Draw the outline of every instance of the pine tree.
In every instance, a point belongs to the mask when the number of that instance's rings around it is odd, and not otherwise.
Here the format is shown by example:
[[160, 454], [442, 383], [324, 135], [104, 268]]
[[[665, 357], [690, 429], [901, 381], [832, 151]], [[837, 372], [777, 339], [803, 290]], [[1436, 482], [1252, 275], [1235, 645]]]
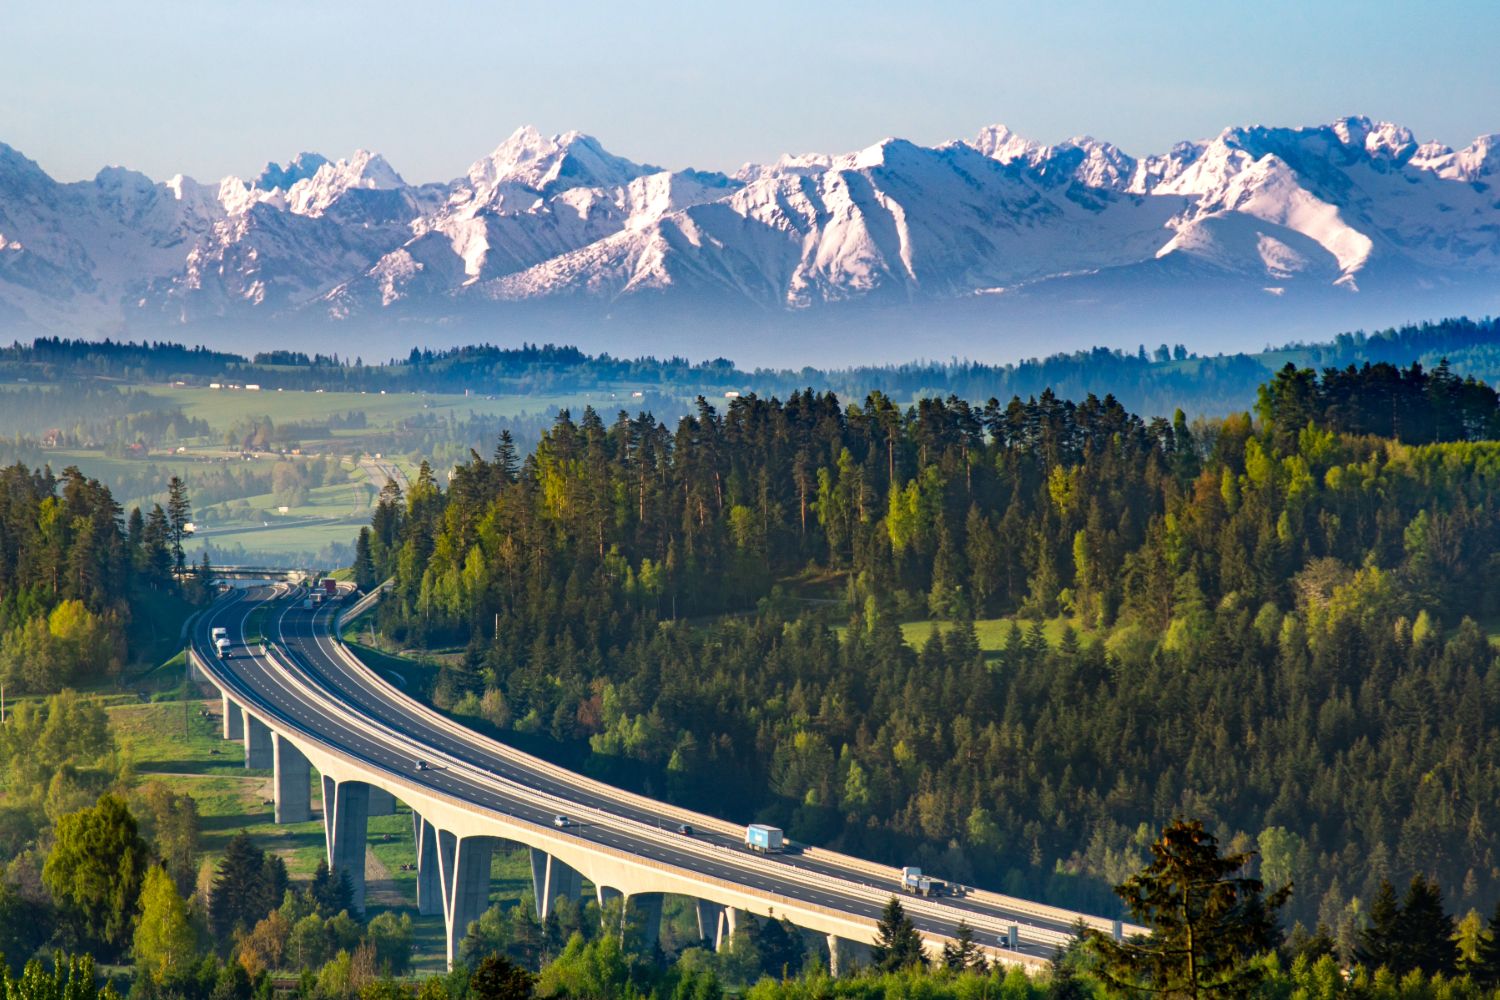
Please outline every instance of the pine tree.
[[371, 550], [371, 530], [362, 526], [356, 540], [355, 557], [353, 567], [354, 582], [363, 591], [368, 591], [375, 586], [378, 581]]
[[325, 861], [320, 860], [313, 877], [309, 890], [309, 897], [319, 913], [326, 917], [334, 916], [351, 908], [352, 904], [352, 891], [347, 873], [340, 871], [331, 871]]
[[169, 523], [173, 564], [179, 574], [185, 569], [183, 541], [188, 525], [191, 521], [191, 509], [187, 494], [186, 483], [179, 477], [174, 475], [168, 482], [168, 502], [166, 511]]
[[1500, 984], [1500, 902], [1497, 902], [1495, 909], [1483, 933], [1478, 936], [1475, 958], [1472, 962], [1468, 963], [1465, 970], [1476, 982], [1488, 988], [1493, 988]]
[[925, 966], [927, 961], [920, 935], [898, 899], [891, 897], [884, 909], [877, 926], [877, 937], [872, 949], [872, 960], [876, 968], [886, 971], [896, 971], [916, 966]]
[[535, 976], [506, 956], [492, 953], [481, 960], [470, 975], [468, 985], [468, 996], [477, 1000], [527, 1000], [535, 994]]
[[519, 464], [517, 450], [511, 432], [507, 429], [502, 429], [494, 455], [493, 464], [503, 484], [513, 484], [517, 481]]
[[255, 846], [247, 834], [242, 832], [231, 839], [217, 868], [210, 892], [209, 913], [211, 927], [218, 940], [227, 941], [238, 925], [248, 929], [261, 919], [275, 903], [268, 904], [265, 883], [266, 862], [264, 852]]
[[1133, 917], [1153, 928], [1148, 940], [1118, 942], [1094, 930], [1089, 939], [1102, 960], [1100, 974], [1107, 984], [1128, 993], [1143, 988], [1155, 993], [1196, 1000], [1246, 997], [1253, 993], [1265, 971], [1247, 960], [1278, 946], [1274, 915], [1291, 892], [1288, 885], [1265, 898], [1261, 880], [1236, 874], [1252, 859], [1250, 854], [1220, 855], [1217, 839], [1205, 831], [1201, 822], [1178, 819], [1169, 824], [1150, 848], [1153, 860], [1146, 868], [1115, 888]]
[[1394, 888], [1388, 880], [1382, 879], [1375, 897], [1370, 906], [1367, 927], [1359, 933], [1354, 956], [1355, 961], [1370, 971], [1383, 967], [1396, 971], [1404, 966], [1402, 955], [1404, 940], [1400, 908]]
[[1413, 877], [1401, 908], [1405, 944], [1404, 967], [1400, 971], [1401, 975], [1416, 968], [1428, 976], [1440, 973], [1450, 976], [1456, 971], [1458, 955], [1454, 921], [1445, 911], [1441, 891], [1438, 885], [1419, 874]]
[[955, 940], [944, 944], [941, 953], [941, 964], [952, 971], [962, 971], [972, 969], [982, 971], [987, 967], [986, 959], [975, 941], [973, 931], [966, 922], [961, 920], [958, 925], [955, 934]]

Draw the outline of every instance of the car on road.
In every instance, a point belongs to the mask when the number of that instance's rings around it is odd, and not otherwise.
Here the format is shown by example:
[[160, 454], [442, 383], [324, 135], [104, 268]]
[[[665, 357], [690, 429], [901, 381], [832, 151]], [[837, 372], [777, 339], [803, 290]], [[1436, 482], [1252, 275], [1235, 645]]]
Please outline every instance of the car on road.
[[428, 764], [423, 760], [416, 760], [415, 769], [418, 771], [424, 771], [428, 769]]
[[568, 828], [571, 824], [571, 820], [565, 815], [559, 814], [554, 817], [553, 823], [555, 827], [562, 828]]
[[683, 823], [677, 826], [677, 831], [679, 834], [691, 836], [695, 832], [691, 824]]

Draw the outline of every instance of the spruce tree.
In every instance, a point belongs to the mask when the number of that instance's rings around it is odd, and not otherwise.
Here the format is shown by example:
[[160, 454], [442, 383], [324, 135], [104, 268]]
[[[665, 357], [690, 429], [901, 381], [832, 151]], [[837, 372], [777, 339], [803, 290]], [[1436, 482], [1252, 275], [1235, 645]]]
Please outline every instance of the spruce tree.
[[1445, 912], [1441, 891], [1438, 885], [1419, 874], [1413, 877], [1401, 907], [1406, 951], [1402, 973], [1417, 969], [1429, 976], [1441, 973], [1449, 977], [1456, 972], [1458, 956], [1454, 920]]
[[369, 527], [361, 527], [356, 542], [353, 574], [356, 585], [363, 591], [368, 591], [375, 586], [378, 581], [371, 550], [371, 532]]
[[877, 937], [872, 949], [872, 959], [876, 968], [885, 971], [896, 971], [915, 966], [925, 966], [927, 961], [920, 936], [898, 899], [891, 897], [884, 909], [877, 926]]
[[264, 879], [266, 864], [264, 852], [255, 846], [247, 834], [242, 832], [231, 839], [217, 868], [210, 892], [209, 905], [210, 924], [214, 934], [220, 941], [228, 941], [237, 926], [251, 927], [269, 911]]
[[1402, 955], [1404, 939], [1401, 924], [1401, 914], [1394, 888], [1388, 880], [1382, 879], [1375, 897], [1370, 906], [1367, 927], [1359, 933], [1354, 954], [1355, 961], [1370, 971], [1383, 967], [1398, 973], [1405, 970]]
[[1485, 932], [1479, 935], [1474, 960], [1466, 964], [1466, 972], [1479, 984], [1490, 989], [1500, 985], [1500, 902], [1497, 902], [1495, 909], [1488, 922]]
[[987, 967], [986, 959], [975, 941], [972, 930], [966, 922], [961, 920], [958, 925], [955, 934], [955, 940], [944, 944], [941, 953], [942, 965], [952, 971], [962, 971], [972, 969], [981, 971]]
[[168, 503], [166, 511], [170, 529], [171, 547], [174, 567], [180, 574], [185, 568], [183, 541], [187, 526], [191, 521], [191, 508], [188, 500], [186, 483], [179, 477], [174, 475], [168, 482]]
[[1130, 994], [1143, 989], [1189, 1000], [1232, 1000], [1253, 994], [1265, 971], [1248, 959], [1276, 948], [1275, 915], [1291, 891], [1288, 885], [1266, 897], [1261, 880], [1239, 874], [1252, 858], [1251, 853], [1220, 855], [1217, 839], [1205, 831], [1201, 822], [1178, 819], [1169, 824], [1150, 848], [1153, 860], [1147, 867], [1114, 889], [1135, 919], [1153, 928], [1149, 939], [1118, 942], [1094, 930], [1089, 938], [1102, 960], [1100, 974], [1109, 986]]

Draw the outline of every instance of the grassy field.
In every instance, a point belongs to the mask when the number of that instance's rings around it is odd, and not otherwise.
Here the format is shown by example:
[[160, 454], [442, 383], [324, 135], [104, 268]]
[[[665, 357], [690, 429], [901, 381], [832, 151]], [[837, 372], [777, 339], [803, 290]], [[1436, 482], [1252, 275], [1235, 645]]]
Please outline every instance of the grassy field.
[[603, 392], [566, 395], [513, 395], [400, 393], [322, 392], [303, 390], [276, 391], [269, 381], [261, 391], [253, 391], [155, 385], [141, 387], [148, 393], [181, 406], [187, 416], [205, 420], [219, 432], [237, 421], [269, 415], [277, 422], [317, 423], [351, 411], [364, 411], [369, 428], [387, 427], [414, 416], [429, 414], [465, 418], [471, 415], [514, 417], [521, 414], [543, 412], [552, 406], [580, 408], [587, 403], [601, 404], [616, 394]]
[[[974, 624], [981, 651], [990, 659], [997, 657], [1004, 647], [1012, 624], [1018, 625], [1024, 634], [1031, 628], [1032, 620], [1014, 616], [975, 620]], [[952, 627], [951, 623], [943, 621], [923, 620], [902, 623], [901, 628], [906, 642], [914, 648], [923, 646], [935, 631], [946, 631]], [[1081, 640], [1090, 634], [1077, 619], [1060, 616], [1042, 621], [1043, 633], [1049, 645], [1056, 645], [1060, 640], [1065, 627], [1071, 626]], [[841, 637], [848, 626], [837, 626], [835, 630]]]

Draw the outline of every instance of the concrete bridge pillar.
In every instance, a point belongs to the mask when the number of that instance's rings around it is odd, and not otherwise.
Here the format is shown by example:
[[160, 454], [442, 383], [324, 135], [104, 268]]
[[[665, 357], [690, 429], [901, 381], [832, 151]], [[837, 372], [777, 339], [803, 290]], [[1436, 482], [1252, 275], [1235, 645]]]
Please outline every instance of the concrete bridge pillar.
[[644, 947], [648, 953], [654, 950], [659, 944], [660, 931], [664, 894], [659, 892], [648, 892], [630, 895], [627, 899], [628, 919], [640, 925]]
[[223, 723], [223, 739], [237, 741], [244, 739], [244, 729], [243, 724], [244, 716], [240, 706], [229, 699], [228, 694], [221, 695]]
[[417, 859], [417, 902], [419, 915], [430, 915], [443, 912], [442, 884], [437, 847], [437, 830], [414, 810], [412, 814], [415, 851]]
[[699, 898], [695, 900], [695, 907], [699, 939], [710, 944], [714, 947], [718, 947], [719, 926], [725, 909], [723, 905]]
[[830, 934], [827, 938], [829, 954], [829, 974], [836, 977], [854, 972], [861, 965], [869, 965], [871, 953], [869, 944], [843, 938]]
[[486, 836], [459, 837], [447, 831], [439, 831], [437, 852], [441, 869], [447, 938], [447, 962], [451, 969], [458, 960], [459, 946], [466, 934], [468, 925], [479, 918], [488, 907], [492, 856], [495, 840]]
[[325, 774], [322, 779], [324, 828], [329, 866], [335, 876], [342, 874], [348, 878], [351, 891], [351, 907], [358, 913], [363, 913], [365, 896], [365, 858], [367, 843], [369, 784], [357, 781], [338, 781]]
[[552, 911], [556, 899], [561, 896], [576, 900], [582, 893], [582, 879], [580, 873], [543, 851], [528, 847], [530, 859], [536, 908], [539, 920], [545, 921]]
[[606, 931], [610, 931], [609, 916], [605, 909], [612, 903], [618, 902], [620, 906], [619, 922], [614, 929], [615, 934], [623, 930], [625, 899], [622, 891], [613, 887], [596, 883], [596, 899], [601, 911], [601, 928]]
[[391, 815], [395, 813], [396, 800], [392, 793], [376, 786], [371, 786], [369, 797], [369, 815], [373, 817]]
[[249, 769], [271, 769], [273, 765], [273, 750], [270, 729], [266, 724], [249, 713], [244, 712], [244, 723], [245, 766]]
[[739, 911], [731, 907], [721, 907], [713, 938], [715, 951], [724, 951], [729, 947], [732, 938], [737, 929]]
[[311, 819], [310, 763], [304, 754], [289, 741], [279, 734], [273, 734], [273, 755], [275, 822], [279, 824], [305, 822]]

